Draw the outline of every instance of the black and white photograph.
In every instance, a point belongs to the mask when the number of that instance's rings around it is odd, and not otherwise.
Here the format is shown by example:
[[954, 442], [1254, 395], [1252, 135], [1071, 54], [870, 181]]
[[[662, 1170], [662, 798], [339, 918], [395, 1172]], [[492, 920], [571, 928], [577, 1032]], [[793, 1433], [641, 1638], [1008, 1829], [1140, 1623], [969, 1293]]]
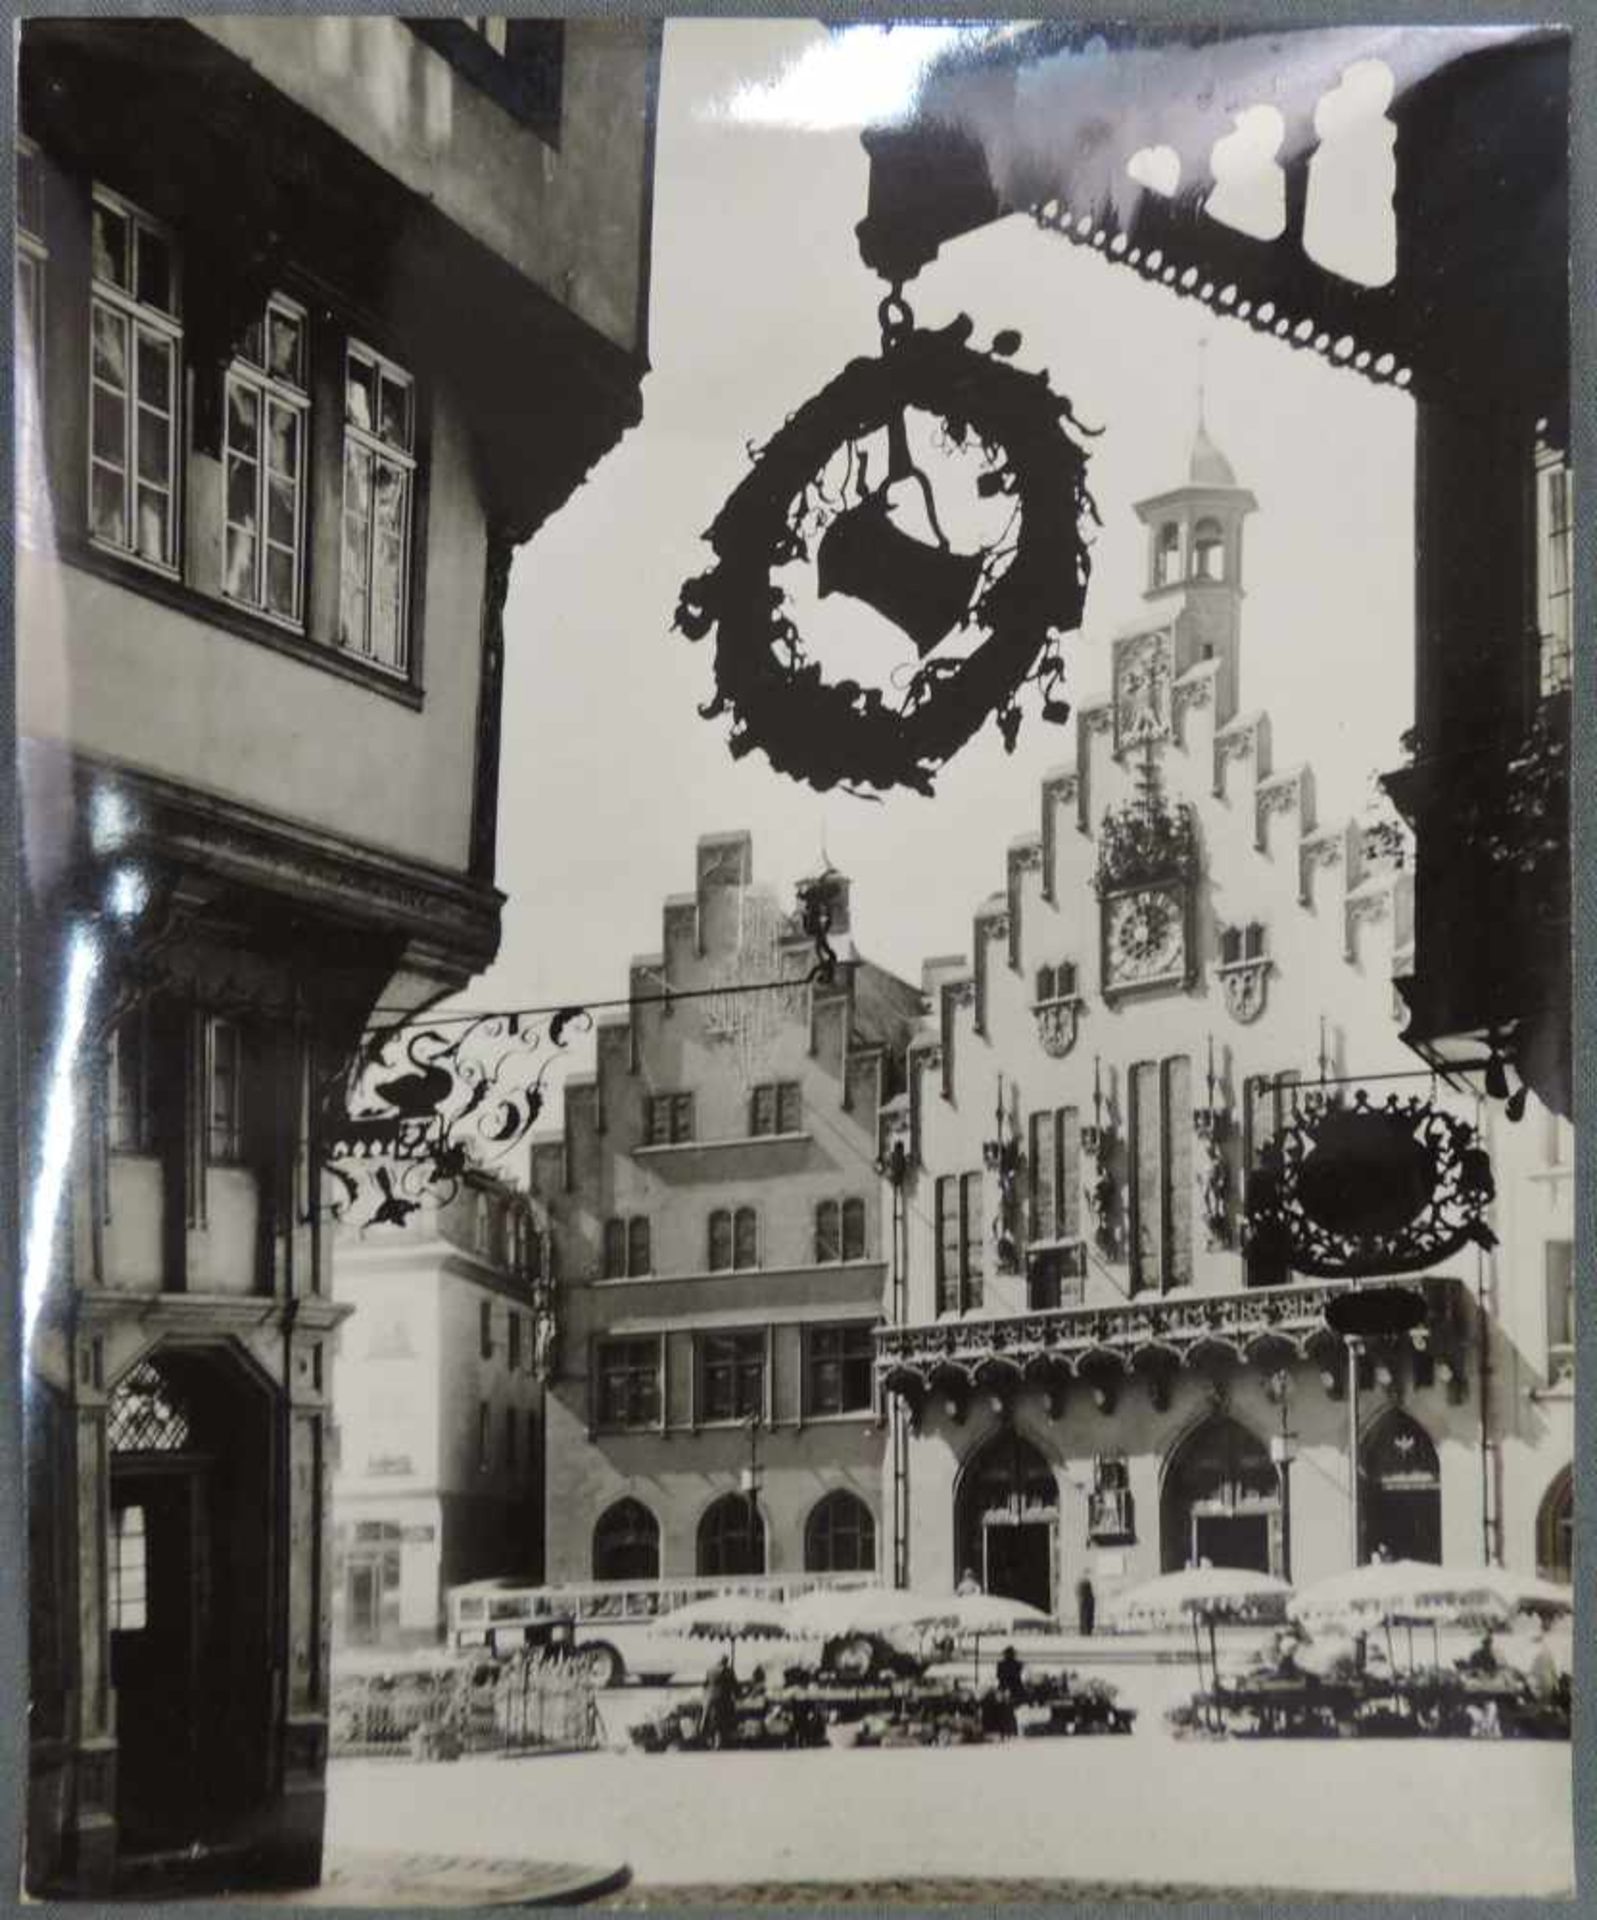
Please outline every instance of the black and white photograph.
[[26, 1507], [23, 1895], [34, 1900], [727, 1909], [1574, 1897], [1578, 1833], [1572, 1672], [1593, 1573], [1575, 1546], [1577, 1220], [1570, 803], [1579, 659], [1570, 398], [1570, 30], [1547, 24], [1281, 24], [645, 15], [141, 12], [117, 6], [15, 27], [13, 394], [20, 1220], [15, 1311]]

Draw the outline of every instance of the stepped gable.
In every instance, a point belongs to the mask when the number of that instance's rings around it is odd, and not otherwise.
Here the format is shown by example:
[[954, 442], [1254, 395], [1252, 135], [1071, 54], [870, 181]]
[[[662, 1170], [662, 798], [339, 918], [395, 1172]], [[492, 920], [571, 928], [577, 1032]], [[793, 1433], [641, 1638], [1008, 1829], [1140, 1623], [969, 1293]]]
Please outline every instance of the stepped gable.
[[[1150, 532], [1144, 607], [1114, 633], [1112, 686], [1082, 698], [1075, 714], [1075, 761], [1048, 769], [1040, 781], [1038, 829], [1012, 839], [1005, 854], [1004, 889], [982, 901], [973, 915], [971, 955], [928, 962], [922, 974], [937, 1024], [914, 1041], [911, 1062], [937, 1065], [944, 1097], [953, 1097], [955, 1053], [968, 1007], [970, 1034], [986, 1037], [995, 947], [1012, 970], [1022, 968], [1028, 914], [1059, 915], [1062, 850], [1070, 829], [1094, 842], [1111, 803], [1135, 795], [1138, 752], [1157, 754], [1172, 797], [1194, 806], [1202, 839], [1219, 815], [1234, 821], [1254, 857], [1290, 875], [1290, 891], [1280, 911], [1304, 914], [1334, 926], [1345, 963], [1366, 964], [1365, 929], [1388, 926], [1393, 970], [1401, 971], [1412, 945], [1412, 883], [1402, 832], [1357, 818], [1322, 824], [1318, 819], [1314, 769], [1308, 762], [1275, 768], [1270, 715], [1240, 709], [1241, 522], [1256, 506], [1200, 417], [1183, 484], [1139, 503], [1135, 510]], [[911, 1123], [923, 1075], [911, 1070]]]
[[833, 897], [828, 940], [838, 959], [831, 984], [809, 980], [817, 953], [796, 912], [788, 912], [755, 886], [752, 835], [737, 831], [701, 835], [695, 846], [695, 888], [664, 896], [660, 950], [636, 956], [628, 962], [627, 987], [633, 1006], [601, 1015], [596, 1024], [597, 1070], [566, 1079], [563, 1127], [532, 1136], [534, 1184], [569, 1191], [581, 1181], [583, 1157], [607, 1125], [606, 1086], [639, 1071], [641, 1034], [649, 1022], [716, 1019], [715, 988], [734, 990], [766, 979], [787, 982], [801, 1000], [810, 1054], [837, 1083], [840, 1106], [870, 1116], [906, 1088], [905, 1054], [926, 1010], [923, 991], [858, 953], [851, 936], [850, 880], [829, 872]]

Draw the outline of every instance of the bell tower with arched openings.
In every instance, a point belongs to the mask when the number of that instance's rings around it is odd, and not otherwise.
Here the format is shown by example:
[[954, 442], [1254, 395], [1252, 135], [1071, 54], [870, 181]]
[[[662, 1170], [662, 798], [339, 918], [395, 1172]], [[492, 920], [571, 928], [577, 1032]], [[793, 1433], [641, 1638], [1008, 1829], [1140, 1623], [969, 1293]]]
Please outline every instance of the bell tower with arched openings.
[[1239, 704], [1239, 644], [1242, 599], [1243, 521], [1258, 505], [1253, 493], [1237, 483], [1232, 467], [1208, 431], [1200, 389], [1197, 422], [1188, 457], [1186, 479], [1179, 485], [1136, 503], [1133, 509], [1148, 530], [1145, 599], [1153, 609], [1169, 609], [1175, 633], [1174, 673], [1178, 676], [1199, 660], [1212, 657], [1220, 662], [1216, 685], [1217, 725], [1234, 718]]

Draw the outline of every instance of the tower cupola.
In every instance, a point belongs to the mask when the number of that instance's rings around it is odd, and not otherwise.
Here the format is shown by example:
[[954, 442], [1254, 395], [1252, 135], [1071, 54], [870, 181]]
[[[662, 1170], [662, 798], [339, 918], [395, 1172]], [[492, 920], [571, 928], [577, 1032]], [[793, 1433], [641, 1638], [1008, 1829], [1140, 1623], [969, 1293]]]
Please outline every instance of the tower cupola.
[[1252, 492], [1238, 484], [1233, 468], [1208, 429], [1200, 393], [1197, 423], [1186, 462], [1186, 477], [1180, 484], [1136, 503], [1133, 509], [1148, 530], [1145, 600], [1155, 607], [1167, 606], [1177, 633], [1177, 672], [1205, 657], [1221, 663], [1217, 682], [1218, 722], [1234, 717], [1238, 702], [1240, 611], [1243, 592], [1243, 521], [1258, 505]]

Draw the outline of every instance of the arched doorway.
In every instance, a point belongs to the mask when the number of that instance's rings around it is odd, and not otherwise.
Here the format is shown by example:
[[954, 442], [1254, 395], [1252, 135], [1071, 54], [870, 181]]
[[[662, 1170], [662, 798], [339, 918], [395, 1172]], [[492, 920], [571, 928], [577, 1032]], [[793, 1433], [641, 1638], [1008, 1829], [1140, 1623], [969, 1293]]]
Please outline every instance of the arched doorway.
[[112, 1392], [107, 1418], [110, 1482], [107, 1574], [111, 1679], [116, 1694], [118, 1843], [124, 1854], [199, 1841], [226, 1831], [270, 1794], [273, 1712], [271, 1612], [274, 1576], [270, 1550], [275, 1477], [271, 1394], [231, 1353], [215, 1347], [163, 1347], [135, 1364]]
[[728, 1494], [713, 1502], [700, 1520], [697, 1542], [697, 1572], [702, 1576], [738, 1576], [757, 1575], [765, 1573], [765, 1533], [763, 1521], [746, 1494]]
[[876, 1535], [874, 1518], [869, 1507], [859, 1497], [845, 1490], [837, 1490], [820, 1498], [806, 1520], [804, 1565], [807, 1572], [874, 1572], [876, 1565]]
[[1059, 1494], [1053, 1469], [1039, 1451], [1011, 1428], [992, 1438], [964, 1468], [956, 1499], [956, 1541], [960, 1574], [973, 1573], [988, 1593], [1053, 1611]]
[[1167, 1461], [1161, 1496], [1161, 1566], [1167, 1572], [1205, 1563], [1279, 1574], [1283, 1560], [1279, 1476], [1264, 1442], [1228, 1415], [1213, 1415], [1188, 1434]]
[[593, 1576], [596, 1580], [650, 1580], [659, 1579], [659, 1525], [653, 1513], [639, 1501], [628, 1496], [615, 1503], [602, 1514], [594, 1529], [592, 1556]]
[[1544, 1578], [1563, 1583], [1571, 1583], [1573, 1576], [1574, 1495], [1572, 1466], [1566, 1466], [1552, 1481], [1538, 1509], [1536, 1529], [1537, 1572]]
[[1368, 1561], [1379, 1551], [1391, 1559], [1408, 1559], [1439, 1564], [1442, 1558], [1441, 1503], [1439, 1463], [1435, 1447], [1425, 1430], [1407, 1414], [1394, 1408], [1380, 1418], [1364, 1439], [1361, 1450], [1361, 1559]]

